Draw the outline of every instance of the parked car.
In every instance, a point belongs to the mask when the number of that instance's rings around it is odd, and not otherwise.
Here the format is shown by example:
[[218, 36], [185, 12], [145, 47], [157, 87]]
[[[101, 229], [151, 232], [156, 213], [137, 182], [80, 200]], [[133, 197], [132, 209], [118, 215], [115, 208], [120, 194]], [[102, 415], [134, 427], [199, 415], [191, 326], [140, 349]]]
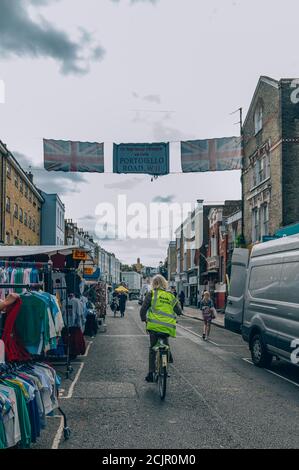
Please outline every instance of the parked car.
[[270, 365], [274, 355], [293, 363], [292, 356], [294, 349], [292, 342], [299, 338], [299, 236], [295, 235], [263, 243], [254, 246], [250, 258], [248, 250], [239, 249], [234, 252], [232, 263], [231, 288], [225, 315], [225, 324], [228, 329], [241, 329], [243, 339], [248, 342], [254, 364], [260, 367], [266, 367]]

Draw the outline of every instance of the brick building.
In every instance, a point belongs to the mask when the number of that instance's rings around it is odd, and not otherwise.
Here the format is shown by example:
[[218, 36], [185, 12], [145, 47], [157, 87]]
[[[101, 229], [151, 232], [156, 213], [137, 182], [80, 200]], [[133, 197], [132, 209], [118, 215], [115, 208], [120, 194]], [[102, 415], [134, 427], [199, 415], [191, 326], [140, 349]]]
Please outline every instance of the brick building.
[[40, 245], [41, 237], [41, 208], [43, 203], [43, 199], [40, 193], [34, 184], [32, 175], [25, 172], [11, 153], [0, 140], [0, 237], [0, 241], [8, 245], [14, 245], [18, 244], [29, 245]]
[[264, 236], [274, 235], [279, 228], [295, 223], [299, 221], [299, 194], [298, 190], [299, 174], [299, 81], [294, 79], [282, 79], [278, 81], [271, 78], [262, 76], [258, 83], [243, 126], [244, 144], [243, 183], [244, 211], [244, 232], [245, 240], [248, 245], [262, 240]]
[[[208, 216], [209, 222], [209, 231], [207, 257], [206, 287], [211, 292], [216, 304], [217, 308], [224, 308], [225, 304], [228, 267], [230, 261], [231, 251], [231, 247], [229, 244], [229, 239], [228, 220], [233, 214], [240, 213], [241, 205], [241, 201], [225, 201], [224, 205], [211, 208]], [[240, 228], [240, 221], [238, 221], [239, 226]]]

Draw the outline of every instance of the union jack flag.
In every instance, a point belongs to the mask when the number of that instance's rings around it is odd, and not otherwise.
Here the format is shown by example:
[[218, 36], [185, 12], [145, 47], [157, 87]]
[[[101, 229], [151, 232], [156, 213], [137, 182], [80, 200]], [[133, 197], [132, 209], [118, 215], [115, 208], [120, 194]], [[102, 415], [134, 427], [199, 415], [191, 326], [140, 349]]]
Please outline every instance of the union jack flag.
[[46, 170], [51, 171], [78, 172], [95, 172], [104, 173], [104, 144], [102, 143], [79, 142], [56, 140], [52, 140], [44, 139], [44, 166]]
[[182, 172], [194, 172], [217, 171], [234, 170], [241, 169], [242, 157], [242, 142], [241, 137], [230, 137], [228, 138], [211, 139], [203, 140], [198, 140], [181, 142], [181, 154]]

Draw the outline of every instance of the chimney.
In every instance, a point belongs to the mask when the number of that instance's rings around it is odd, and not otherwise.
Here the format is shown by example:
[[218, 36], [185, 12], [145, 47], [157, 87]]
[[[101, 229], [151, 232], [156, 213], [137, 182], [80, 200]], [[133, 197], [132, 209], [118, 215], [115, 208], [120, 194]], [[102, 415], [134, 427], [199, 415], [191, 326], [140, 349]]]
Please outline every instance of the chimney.
[[31, 182], [32, 184], [33, 182], [33, 175], [30, 170], [28, 174], [27, 172], [27, 176], [28, 178]]

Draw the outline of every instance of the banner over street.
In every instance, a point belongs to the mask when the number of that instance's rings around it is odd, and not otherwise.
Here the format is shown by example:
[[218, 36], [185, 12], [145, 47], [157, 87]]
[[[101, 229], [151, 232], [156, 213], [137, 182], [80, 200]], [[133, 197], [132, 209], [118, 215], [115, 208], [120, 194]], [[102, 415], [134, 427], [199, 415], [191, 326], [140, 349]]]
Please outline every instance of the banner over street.
[[137, 173], [155, 175], [165, 175], [169, 173], [169, 143], [141, 143], [139, 144], [114, 144], [113, 151], [113, 173]]

